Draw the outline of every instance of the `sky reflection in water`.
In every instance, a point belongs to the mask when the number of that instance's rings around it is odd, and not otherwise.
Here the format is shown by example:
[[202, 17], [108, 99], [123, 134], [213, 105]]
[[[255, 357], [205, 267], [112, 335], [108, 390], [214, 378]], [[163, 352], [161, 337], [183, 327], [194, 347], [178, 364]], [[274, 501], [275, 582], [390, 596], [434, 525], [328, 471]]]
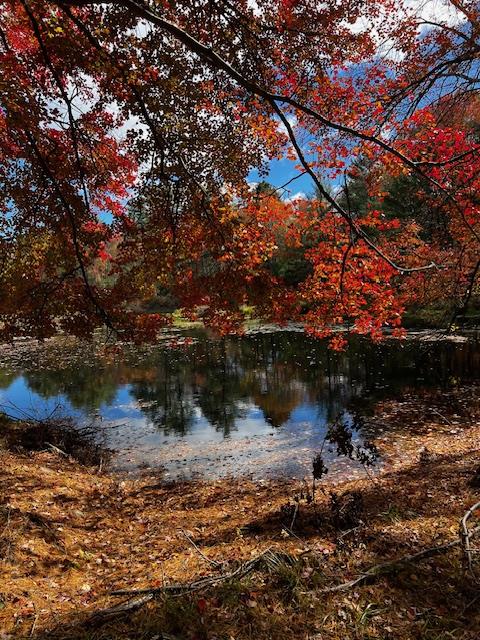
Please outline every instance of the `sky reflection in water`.
[[[480, 348], [474, 340], [462, 343], [408, 341], [403, 343], [389, 341], [379, 346], [364, 340], [354, 340], [346, 353], [330, 353], [323, 343], [315, 341], [298, 332], [277, 331], [221, 340], [208, 339], [204, 334], [197, 333], [195, 342], [190, 347], [171, 349], [157, 347], [146, 353], [131, 352], [108, 363], [95, 356], [89, 347], [80, 347], [66, 358], [47, 357], [48, 366], [41, 368], [42, 354], [0, 367], [0, 401], [12, 415], [22, 416], [22, 411], [41, 418], [52, 413], [72, 416], [80, 422], [94, 422], [99, 441], [116, 450], [114, 465], [119, 468], [132, 469], [145, 466], [162, 467], [169, 478], [200, 476], [211, 477], [245, 474], [260, 477], [283, 475], [301, 477], [310, 473], [312, 457], [322, 444], [327, 424], [341, 412], [368, 414], [369, 406], [377, 397], [398, 395], [412, 388], [427, 387], [446, 387], [456, 380], [477, 380], [480, 372]], [[336, 459], [332, 452], [328, 464], [333, 477], [360, 474], [363, 470], [349, 461]], [[368, 437], [375, 437], [374, 424]], [[360, 441], [365, 434], [357, 433]]]

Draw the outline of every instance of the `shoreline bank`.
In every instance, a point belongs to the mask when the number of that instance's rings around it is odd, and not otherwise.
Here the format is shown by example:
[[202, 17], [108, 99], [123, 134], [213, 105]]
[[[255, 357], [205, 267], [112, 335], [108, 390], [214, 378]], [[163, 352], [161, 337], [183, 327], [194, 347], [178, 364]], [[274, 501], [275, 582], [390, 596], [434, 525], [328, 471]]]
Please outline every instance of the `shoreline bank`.
[[[54, 450], [33, 452], [0, 450], [2, 500], [0, 529], [2, 550], [0, 626], [6, 638], [135, 638], [150, 640], [164, 632], [185, 640], [296, 638], [341, 639], [434, 639], [476, 640], [480, 626], [480, 611], [474, 601], [477, 585], [463, 573], [458, 549], [399, 570], [368, 585], [326, 595], [321, 590], [351, 580], [372, 566], [456, 539], [460, 517], [478, 498], [479, 490], [471, 484], [480, 463], [480, 414], [473, 397], [468, 425], [464, 416], [425, 414], [427, 403], [390, 401], [379, 408], [377, 419], [395, 426], [410, 418], [418, 426], [405, 437], [377, 445], [387, 464], [378, 476], [330, 486], [327, 478], [317, 486], [315, 500], [311, 502], [310, 482], [228, 480], [165, 484], [152, 472], [137, 478], [102, 472], [97, 466], [84, 466]], [[233, 580], [180, 596], [163, 595], [128, 613], [105, 620], [91, 617], [97, 610], [119, 604], [112, 591], [186, 583], [233, 569], [269, 549], [289, 560], [276, 570], [259, 568], [240, 580]], [[464, 401], [473, 393], [466, 388]]]

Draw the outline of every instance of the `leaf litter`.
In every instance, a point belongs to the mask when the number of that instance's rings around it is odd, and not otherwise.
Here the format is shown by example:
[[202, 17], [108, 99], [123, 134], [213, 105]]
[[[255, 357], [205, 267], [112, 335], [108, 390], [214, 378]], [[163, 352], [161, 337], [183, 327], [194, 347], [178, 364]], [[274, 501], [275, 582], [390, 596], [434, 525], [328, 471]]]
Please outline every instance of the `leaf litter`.
[[[406, 394], [400, 401], [386, 400], [378, 403], [372, 418], [386, 426], [375, 442], [385, 463], [377, 476], [332, 484], [325, 477], [313, 503], [301, 497], [305, 483], [275, 479], [253, 481], [246, 478], [166, 483], [159, 472], [132, 477], [85, 465], [56, 451], [1, 450], [1, 590], [0, 623], [5, 638], [43, 637], [62, 638], [152, 638], [165, 632], [182, 639], [249, 638], [372, 638], [477, 640], [480, 618], [475, 602], [477, 587], [463, 574], [459, 556], [454, 551], [350, 592], [321, 595], [322, 589], [351, 579], [380, 562], [452, 540], [458, 535], [458, 519], [478, 497], [470, 482], [479, 464], [480, 413], [477, 387], [470, 386], [439, 393]], [[258, 569], [241, 580], [206, 587], [202, 593], [177, 596], [163, 595], [120, 619], [86, 624], [97, 610], [119, 603], [114, 590], [160, 587], [171, 584], [184, 584], [237, 567], [269, 549], [295, 559], [293, 565], [281, 563], [274, 572]], [[339, 530], [332, 505], [354, 492], [361, 494], [361, 511], [350, 529]], [[292, 529], [284, 507], [295, 502], [299, 505]]]

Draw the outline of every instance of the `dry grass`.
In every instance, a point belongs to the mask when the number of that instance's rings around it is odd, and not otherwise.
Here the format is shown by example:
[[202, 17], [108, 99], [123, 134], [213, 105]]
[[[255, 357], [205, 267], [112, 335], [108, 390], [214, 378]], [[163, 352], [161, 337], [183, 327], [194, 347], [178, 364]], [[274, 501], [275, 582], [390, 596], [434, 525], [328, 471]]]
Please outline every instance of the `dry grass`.
[[[445, 421], [432, 415], [406, 438], [385, 438], [379, 447], [390, 462], [375, 481], [364, 480], [336, 487], [335, 492], [359, 491], [363, 501], [362, 525], [345, 536], [335, 528], [327, 489], [313, 505], [302, 504], [295, 524], [296, 537], [285, 532], [287, 505], [297, 488], [293, 483], [235, 481], [166, 485], [153, 475], [132, 479], [103, 474], [54, 453], [0, 451], [2, 505], [0, 512], [0, 625], [6, 638], [159, 639], [164, 632], [188, 640], [296, 639], [344, 640], [476, 640], [480, 637], [479, 588], [462, 573], [458, 549], [345, 593], [322, 595], [319, 588], [348, 580], [373, 564], [456, 538], [460, 515], [479, 498], [469, 482], [480, 461], [480, 426], [473, 414], [453, 428], [451, 416], [444, 413]], [[271, 546], [299, 560], [274, 571], [260, 570], [240, 581], [225, 583], [204, 592], [181, 597], [163, 596], [129, 616], [105, 622], [90, 620], [93, 610], [119, 602], [110, 595], [111, 590], [189, 581], [216, 571], [191, 545], [182, 532], [186, 532], [207, 557], [232, 566]], [[378, 417], [387, 423], [421, 415], [427, 399], [411, 398], [409, 406], [386, 403], [378, 408]], [[427, 446], [428, 454], [419, 459], [419, 452]]]

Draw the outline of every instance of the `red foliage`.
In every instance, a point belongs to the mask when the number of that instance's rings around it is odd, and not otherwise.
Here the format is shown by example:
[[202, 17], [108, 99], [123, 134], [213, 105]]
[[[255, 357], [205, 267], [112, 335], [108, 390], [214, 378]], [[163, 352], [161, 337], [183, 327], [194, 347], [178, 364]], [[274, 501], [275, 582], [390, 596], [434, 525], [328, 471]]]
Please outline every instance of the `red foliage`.
[[[392, 0], [347, 0], [335, 3], [285, 0], [229, 3], [191, 2], [165, 3], [150, 12], [128, 2], [1, 0], [0, 5], [0, 183], [0, 331], [5, 338], [18, 334], [50, 335], [60, 327], [85, 336], [101, 323], [135, 339], [154, 339], [163, 318], [134, 313], [137, 303], [166, 288], [189, 313], [203, 307], [202, 319], [221, 333], [242, 330], [244, 304], [253, 304], [258, 314], [276, 322], [303, 320], [311, 334], [330, 337], [333, 348], [341, 348], [344, 340], [332, 331], [340, 324], [379, 340], [387, 326], [398, 334], [405, 305], [413, 301], [453, 297], [457, 310], [465, 307], [478, 283], [480, 228], [479, 144], [474, 137], [478, 106], [475, 87], [459, 85], [460, 72], [450, 58], [457, 51], [464, 79], [479, 53], [473, 33], [478, 33], [478, 2], [457, 2], [458, 28], [440, 24], [424, 30], [408, 4]], [[426, 232], [417, 218], [386, 218], [377, 205], [362, 213], [350, 210], [322, 186], [329, 179], [338, 188], [358, 157], [370, 161], [370, 199], [382, 202], [386, 177], [411, 176], [419, 179], [418, 200], [441, 220], [442, 232]], [[252, 166], [265, 172], [269, 158], [291, 158], [313, 179], [319, 192], [317, 200], [288, 202], [273, 195], [260, 196], [249, 189], [248, 178]], [[286, 285], [270, 268], [281, 245], [290, 250], [305, 249], [311, 272], [299, 286]], [[391, 43], [387, 53], [381, 42]]]

